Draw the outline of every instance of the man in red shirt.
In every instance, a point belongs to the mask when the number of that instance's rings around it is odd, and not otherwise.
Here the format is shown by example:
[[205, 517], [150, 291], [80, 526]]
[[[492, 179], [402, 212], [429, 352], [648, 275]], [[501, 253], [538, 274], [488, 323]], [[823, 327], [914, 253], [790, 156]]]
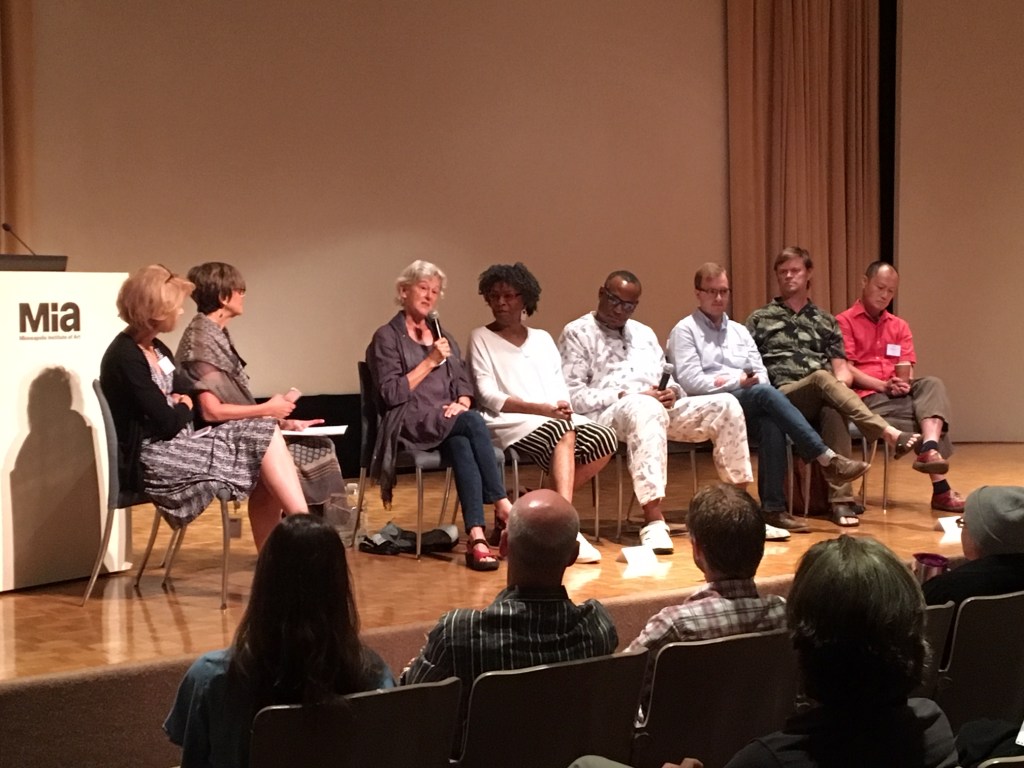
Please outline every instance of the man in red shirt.
[[895, 269], [885, 262], [876, 261], [869, 265], [862, 280], [862, 297], [852, 307], [836, 316], [844, 339], [849, 368], [853, 377], [853, 387], [872, 411], [888, 420], [913, 422], [915, 430], [921, 431], [923, 442], [912, 468], [929, 475], [933, 485], [931, 508], [942, 511], [963, 512], [964, 500], [945, 480], [952, 448], [948, 435], [951, 406], [943, 382], [933, 375], [914, 379], [913, 370], [916, 360], [911, 330], [906, 321], [888, 312], [887, 307], [897, 292], [899, 277]]

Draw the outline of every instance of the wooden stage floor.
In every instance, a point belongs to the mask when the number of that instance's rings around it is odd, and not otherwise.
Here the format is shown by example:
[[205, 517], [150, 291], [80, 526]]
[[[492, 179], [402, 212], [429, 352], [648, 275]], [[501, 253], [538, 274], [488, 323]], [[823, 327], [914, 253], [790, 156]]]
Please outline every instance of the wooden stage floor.
[[[128, 573], [101, 578], [86, 608], [79, 607], [86, 581], [80, 580], [0, 595], [0, 679], [189, 653], [197, 654], [229, 644], [248, 596], [255, 557], [246, 519], [242, 539], [233, 539], [228, 609], [219, 611], [220, 571], [220, 519], [213, 509], [192, 525], [176, 564], [173, 590], [162, 591], [160, 570], [147, 571], [137, 596]], [[353, 551], [350, 558], [362, 623], [365, 628], [432, 620], [451, 607], [483, 607], [504, 584], [505, 568], [495, 573], [473, 573], [463, 565], [461, 544], [450, 558], [381, 557]], [[959, 542], [942, 543], [933, 525], [940, 514], [930, 511], [928, 478], [912, 470], [910, 457], [890, 465], [889, 511], [881, 511], [881, 457], [869, 476], [868, 509], [860, 527], [845, 532], [878, 538], [906, 559], [919, 550], [960, 555]], [[701, 583], [701, 574], [693, 564], [686, 538], [679, 537], [674, 555], [660, 558], [656, 574], [632, 578], [616, 560], [621, 545], [614, 542], [616, 482], [613, 464], [602, 473], [602, 540], [596, 544], [604, 556], [601, 564], [576, 566], [567, 571], [566, 586], [574, 600], [676, 589]], [[964, 494], [983, 484], [1024, 484], [1024, 444], [967, 444], [958, 446], [949, 475], [954, 488]], [[840, 528], [824, 520], [812, 519], [811, 533], [794, 535], [789, 542], [768, 543], [759, 576], [792, 574], [800, 557], [812, 543], [838, 535]], [[415, 482], [404, 475], [397, 490], [393, 512], [384, 512], [374, 488], [368, 499], [368, 529], [375, 530], [391, 519], [411, 529], [415, 522]], [[688, 457], [672, 457], [668, 503], [669, 519], [679, 519], [691, 495]], [[144, 547], [152, 512], [147, 506], [136, 510], [132, 536], [137, 557]], [[441, 475], [428, 479], [427, 516], [433, 522], [440, 507]], [[593, 511], [589, 490], [582, 490], [577, 499], [586, 535], [593, 534]], [[717, 480], [708, 454], [697, 455], [700, 483]], [[626, 526], [623, 545], [636, 545], [637, 523]], [[164, 527], [154, 553], [160, 553], [169, 533]], [[532, 469], [520, 478], [526, 485], [537, 481]]]

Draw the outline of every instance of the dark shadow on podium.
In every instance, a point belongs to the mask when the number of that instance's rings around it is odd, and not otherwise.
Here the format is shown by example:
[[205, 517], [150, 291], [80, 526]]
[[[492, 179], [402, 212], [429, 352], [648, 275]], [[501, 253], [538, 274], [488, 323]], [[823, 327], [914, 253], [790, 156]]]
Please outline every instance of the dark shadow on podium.
[[52, 367], [43, 370], [30, 385], [28, 397], [29, 432], [18, 452], [14, 467], [10, 474], [12, 547], [15, 588], [89, 576], [101, 538], [101, 505], [93, 431], [82, 415], [73, 409], [72, 374], [62, 367]]

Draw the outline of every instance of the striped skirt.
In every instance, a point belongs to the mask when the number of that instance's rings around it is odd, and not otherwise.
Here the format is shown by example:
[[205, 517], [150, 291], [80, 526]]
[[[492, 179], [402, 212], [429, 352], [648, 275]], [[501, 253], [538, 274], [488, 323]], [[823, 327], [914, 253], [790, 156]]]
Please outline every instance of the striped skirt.
[[549, 473], [552, 454], [559, 441], [570, 431], [575, 431], [576, 437], [574, 456], [576, 465], [585, 465], [614, 453], [618, 444], [617, 436], [613, 429], [588, 421], [574, 423], [564, 419], [550, 419], [528, 435], [510, 446], [520, 453], [528, 457], [545, 471]]

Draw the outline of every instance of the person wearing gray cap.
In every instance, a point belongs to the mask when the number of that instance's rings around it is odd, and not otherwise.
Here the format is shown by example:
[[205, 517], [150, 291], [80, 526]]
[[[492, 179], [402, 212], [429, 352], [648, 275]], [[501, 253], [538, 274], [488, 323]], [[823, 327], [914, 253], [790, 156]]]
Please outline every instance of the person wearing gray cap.
[[952, 600], [958, 603], [970, 597], [1002, 594], [1024, 590], [1024, 486], [983, 486], [970, 494], [966, 499], [961, 536], [963, 551], [969, 562], [953, 570], [930, 580], [923, 585], [926, 602], [932, 606]]

